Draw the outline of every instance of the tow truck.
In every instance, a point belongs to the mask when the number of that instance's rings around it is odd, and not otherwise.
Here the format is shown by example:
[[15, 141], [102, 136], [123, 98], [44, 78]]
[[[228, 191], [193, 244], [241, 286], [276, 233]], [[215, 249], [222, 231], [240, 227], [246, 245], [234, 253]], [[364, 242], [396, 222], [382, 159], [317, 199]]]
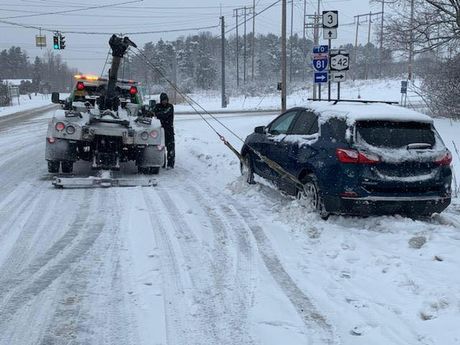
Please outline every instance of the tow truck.
[[[67, 100], [61, 100], [59, 93], [52, 93], [52, 102], [63, 105], [63, 109], [57, 110], [49, 123], [46, 141], [46, 157], [49, 173], [56, 174], [60, 171], [65, 174], [71, 174], [75, 162], [81, 160], [90, 162], [92, 168], [96, 170], [115, 171], [120, 170], [120, 163], [133, 161], [141, 174], [158, 174], [165, 161], [165, 150], [164, 131], [159, 120], [153, 117], [147, 106], [143, 105], [139, 85], [135, 81], [118, 79], [118, 71], [121, 60], [129, 46], [136, 46], [127, 36], [123, 38], [113, 35], [109, 42], [112, 52], [112, 64], [107, 78], [90, 75], [76, 75], [73, 90]], [[57, 187], [85, 186], [84, 180], [90, 185], [111, 185], [122, 186], [124, 181], [119, 179], [115, 181], [108, 172], [100, 172], [102, 177], [76, 180], [75, 178], [57, 177], [53, 184]], [[152, 180], [144, 181], [137, 179], [139, 185], [152, 185]], [[133, 178], [125, 181], [127, 185], [132, 185]]]

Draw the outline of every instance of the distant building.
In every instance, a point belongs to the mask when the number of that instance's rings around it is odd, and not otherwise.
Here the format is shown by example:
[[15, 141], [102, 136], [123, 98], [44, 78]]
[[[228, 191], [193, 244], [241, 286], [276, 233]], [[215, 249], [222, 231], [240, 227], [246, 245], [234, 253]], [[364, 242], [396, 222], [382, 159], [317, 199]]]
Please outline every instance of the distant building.
[[10, 86], [15, 86], [19, 87], [22, 81], [23, 82], [28, 82], [32, 83], [32, 79], [6, 79], [2, 80], [2, 83], [7, 85]]

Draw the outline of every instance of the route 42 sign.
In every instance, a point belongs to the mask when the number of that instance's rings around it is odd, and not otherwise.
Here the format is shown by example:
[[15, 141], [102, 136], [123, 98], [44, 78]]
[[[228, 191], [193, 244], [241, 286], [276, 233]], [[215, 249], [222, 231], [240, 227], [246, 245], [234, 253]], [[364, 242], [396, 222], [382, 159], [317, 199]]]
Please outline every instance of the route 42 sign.
[[331, 71], [344, 71], [349, 70], [349, 53], [339, 51], [335, 50], [331, 50], [330, 55], [330, 67]]

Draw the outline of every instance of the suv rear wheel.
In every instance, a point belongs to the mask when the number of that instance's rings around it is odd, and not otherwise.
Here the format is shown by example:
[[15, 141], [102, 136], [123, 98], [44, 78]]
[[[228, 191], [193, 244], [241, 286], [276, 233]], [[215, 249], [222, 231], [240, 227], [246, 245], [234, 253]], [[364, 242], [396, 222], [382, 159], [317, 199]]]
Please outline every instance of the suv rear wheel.
[[319, 214], [322, 219], [327, 220], [330, 214], [326, 210], [322, 196], [319, 188], [317, 179], [315, 175], [312, 174], [305, 177], [303, 181], [303, 188], [298, 190], [297, 197], [300, 200], [302, 204], [313, 209]]

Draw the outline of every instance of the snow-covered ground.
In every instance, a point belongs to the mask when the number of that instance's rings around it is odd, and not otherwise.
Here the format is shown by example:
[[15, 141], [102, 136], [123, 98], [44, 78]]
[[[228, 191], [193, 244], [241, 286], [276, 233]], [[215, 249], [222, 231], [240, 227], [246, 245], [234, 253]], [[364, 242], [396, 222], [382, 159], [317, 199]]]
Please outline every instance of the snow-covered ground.
[[[332, 217], [326, 222], [262, 180], [254, 186], [247, 185], [240, 176], [238, 160], [199, 118], [182, 115], [176, 119], [177, 167], [173, 170], [161, 170], [156, 188], [53, 190], [44, 159], [44, 142], [48, 115], [0, 131], [0, 345], [56, 344], [165, 345], [239, 344], [262, 345], [296, 344], [451, 345], [460, 344], [460, 270], [460, 204], [457, 198], [445, 213], [426, 222], [398, 217]], [[268, 123], [275, 114], [222, 116], [224, 123], [244, 138], [256, 126]], [[452, 140], [459, 146], [460, 123], [437, 119], [436, 124], [447, 145], [452, 148]], [[76, 173], [84, 176], [92, 173], [85, 164], [77, 164]], [[126, 165], [120, 175], [134, 175], [134, 166]], [[460, 168], [459, 157], [454, 153], [454, 163], [457, 174]], [[228, 140], [239, 146], [238, 140], [226, 134]]]
[[0, 117], [6, 116], [15, 113], [29, 110], [44, 106], [51, 104], [51, 96], [42, 94], [31, 94], [29, 95], [21, 95], [19, 101], [17, 97], [13, 98], [13, 105], [6, 107], [0, 107]]
[[[262, 96], [233, 96], [229, 97], [229, 103], [226, 109], [221, 109], [221, 97], [219, 92], [212, 91], [192, 94], [189, 96], [209, 111], [221, 111], [260, 110], [276, 110], [280, 108], [280, 93], [269, 94]], [[397, 102], [401, 102], [401, 80], [389, 79], [387, 80], [360, 80], [354, 81], [350, 80], [341, 84], [341, 99], [350, 99], [383, 100]], [[305, 105], [312, 96], [311, 85], [302, 89], [297, 90], [288, 95], [287, 100], [288, 107], [301, 106]], [[415, 92], [415, 88], [410, 85], [408, 89], [408, 104], [413, 104], [417, 107], [422, 101]], [[175, 106], [177, 112], [193, 112], [193, 109], [186, 103], [184, 102]], [[331, 98], [337, 98], [337, 84], [332, 84]], [[327, 99], [327, 84], [323, 85], [322, 98]], [[159, 96], [156, 95], [151, 98], [158, 100]]]

